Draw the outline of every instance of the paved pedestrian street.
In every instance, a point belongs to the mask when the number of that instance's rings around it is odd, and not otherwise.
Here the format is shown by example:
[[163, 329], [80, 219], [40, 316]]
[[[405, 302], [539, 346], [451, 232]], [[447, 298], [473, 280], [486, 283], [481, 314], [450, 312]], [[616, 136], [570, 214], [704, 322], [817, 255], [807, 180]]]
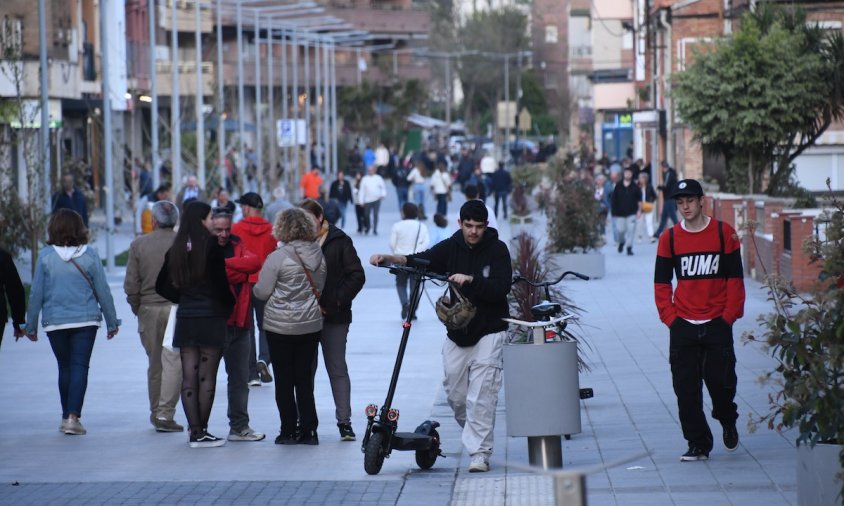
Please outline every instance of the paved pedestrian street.
[[[150, 425], [146, 387], [146, 358], [138, 336], [136, 320], [124, 299], [121, 269], [108, 276], [123, 327], [111, 342], [101, 330], [94, 348], [82, 420], [89, 434], [69, 437], [57, 431], [61, 414], [56, 388], [56, 364], [43, 330], [37, 343], [14, 341], [7, 326], [0, 354], [0, 504], [198, 504], [455, 505], [553, 505], [551, 478], [527, 472], [527, 440], [506, 437], [504, 389], [497, 415], [494, 452], [489, 473], [468, 474], [459, 431], [443, 398], [441, 352], [444, 335], [428, 297], [423, 297], [418, 321], [414, 324], [394, 403], [400, 411], [399, 430], [411, 431], [426, 418], [439, 420], [444, 454], [428, 472], [417, 469], [412, 452], [394, 452], [376, 477], [365, 474], [360, 444], [365, 427], [364, 406], [383, 403], [401, 334], [400, 307], [390, 273], [366, 264], [367, 284], [354, 303], [354, 317], [348, 341], [348, 359], [352, 384], [353, 423], [358, 442], [341, 442], [334, 421], [334, 404], [323, 366], [317, 371], [316, 398], [319, 420], [320, 446], [284, 446], [272, 444], [280, 426], [271, 384], [250, 388], [250, 426], [268, 436], [262, 442], [229, 442], [222, 448], [188, 449], [186, 433], [157, 434]], [[593, 371], [581, 374], [581, 386], [593, 387], [596, 397], [581, 402], [583, 431], [563, 443], [564, 467], [569, 470], [597, 468], [641, 453], [650, 455], [590, 475], [587, 480], [589, 505], [787, 505], [796, 503], [794, 434], [782, 435], [762, 427], [750, 434], [746, 425], [749, 413], [766, 413], [768, 387], [758, 384], [757, 377], [775, 366], [767, 351], [737, 342], [740, 449], [731, 454], [722, 449], [720, 426], [710, 418], [716, 444], [708, 462], [681, 463], [678, 458], [687, 448], [681, 434], [668, 363], [668, 331], [658, 319], [653, 299], [654, 244], [635, 245], [635, 256], [618, 255], [612, 247], [605, 248], [607, 271], [605, 279], [565, 282], [565, 293], [585, 310], [581, 328], [591, 347], [587, 355]], [[346, 225], [365, 264], [372, 253], [388, 251], [389, 228], [399, 217], [392, 192], [384, 203], [378, 237], [356, 235], [352, 210]], [[748, 278], [745, 316], [736, 323], [736, 335], [757, 328], [756, 317], [768, 311], [765, 288]], [[225, 371], [220, 367], [209, 432], [222, 437], [227, 434]], [[114, 239], [119, 253], [131, 241], [131, 224], [122, 225]], [[451, 203], [449, 220], [454, 223], [460, 200]], [[441, 289], [431, 286], [427, 294], [434, 300]], [[97, 247], [103, 255], [103, 231], [99, 232]], [[502, 219], [502, 237], [509, 237], [509, 229]], [[176, 419], [184, 424], [184, 415], [179, 406]]]

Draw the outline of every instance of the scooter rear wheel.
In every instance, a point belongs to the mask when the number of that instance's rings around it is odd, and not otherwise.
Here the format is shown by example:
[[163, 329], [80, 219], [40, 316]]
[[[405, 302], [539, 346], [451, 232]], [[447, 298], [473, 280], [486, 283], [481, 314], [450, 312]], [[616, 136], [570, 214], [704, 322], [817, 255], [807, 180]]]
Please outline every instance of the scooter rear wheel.
[[375, 475], [379, 473], [382, 467], [385, 458], [384, 441], [384, 434], [380, 433], [372, 433], [365, 448], [364, 468], [367, 474], [371, 475]]
[[430, 434], [432, 441], [431, 448], [424, 450], [417, 450], [415, 453], [416, 462], [419, 467], [424, 470], [430, 469], [434, 465], [439, 454], [440, 439], [437, 430], [432, 430]]

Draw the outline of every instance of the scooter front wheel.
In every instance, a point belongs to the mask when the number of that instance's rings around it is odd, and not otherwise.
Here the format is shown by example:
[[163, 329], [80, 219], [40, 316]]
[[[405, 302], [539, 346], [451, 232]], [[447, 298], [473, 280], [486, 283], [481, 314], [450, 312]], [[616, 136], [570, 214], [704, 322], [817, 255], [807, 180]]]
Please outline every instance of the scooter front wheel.
[[430, 448], [426, 450], [417, 450], [415, 453], [416, 462], [419, 467], [424, 470], [430, 469], [434, 465], [439, 454], [440, 439], [437, 430], [431, 430], [430, 436], [432, 439]]
[[372, 433], [366, 445], [364, 455], [364, 467], [367, 474], [371, 475], [375, 475], [379, 473], [382, 467], [385, 458], [384, 441], [385, 434], [381, 433]]

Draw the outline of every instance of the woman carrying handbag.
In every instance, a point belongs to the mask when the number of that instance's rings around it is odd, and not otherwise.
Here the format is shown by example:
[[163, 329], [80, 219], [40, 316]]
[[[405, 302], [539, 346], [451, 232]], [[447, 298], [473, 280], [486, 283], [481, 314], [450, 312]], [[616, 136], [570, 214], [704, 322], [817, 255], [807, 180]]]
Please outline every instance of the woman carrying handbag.
[[281, 242], [281, 246], [267, 257], [252, 292], [256, 298], [266, 301], [263, 327], [267, 334], [275, 385], [275, 395], [281, 423], [280, 433], [275, 444], [319, 444], [317, 432], [318, 422], [314, 397], [313, 365], [316, 359], [324, 315], [319, 304], [320, 292], [324, 288], [327, 272], [326, 264], [319, 243], [315, 242], [317, 226], [314, 216], [299, 208], [291, 208], [278, 214], [273, 229], [273, 235]]

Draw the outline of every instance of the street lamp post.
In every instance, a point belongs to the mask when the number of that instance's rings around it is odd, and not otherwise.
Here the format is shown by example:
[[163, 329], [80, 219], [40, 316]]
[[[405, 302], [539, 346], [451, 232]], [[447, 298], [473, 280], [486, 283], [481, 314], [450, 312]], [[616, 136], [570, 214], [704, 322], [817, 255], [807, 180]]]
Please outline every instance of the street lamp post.
[[155, 0], [148, 0], [147, 6], [148, 12], [149, 48], [149, 53], [151, 97], [151, 151], [153, 175], [153, 187], [158, 188], [160, 184], [160, 154], [159, 156], [158, 108], [157, 72], [155, 50], [156, 52], [156, 25]]
[[181, 184], [181, 146], [180, 113], [179, 65], [178, 50], [178, 23], [176, 2], [173, 2], [171, 8], [171, 81], [171, 161], [172, 171], [171, 175], [173, 191], [176, 192]]
[[199, 181], [200, 187], [205, 188], [206, 184], [205, 159], [205, 134], [203, 114], [203, 79], [201, 63], [202, 42], [201, 37], [201, 12], [200, 1], [194, 2], [195, 38], [195, 47], [196, 85], [195, 104], [196, 138], [197, 174]]

